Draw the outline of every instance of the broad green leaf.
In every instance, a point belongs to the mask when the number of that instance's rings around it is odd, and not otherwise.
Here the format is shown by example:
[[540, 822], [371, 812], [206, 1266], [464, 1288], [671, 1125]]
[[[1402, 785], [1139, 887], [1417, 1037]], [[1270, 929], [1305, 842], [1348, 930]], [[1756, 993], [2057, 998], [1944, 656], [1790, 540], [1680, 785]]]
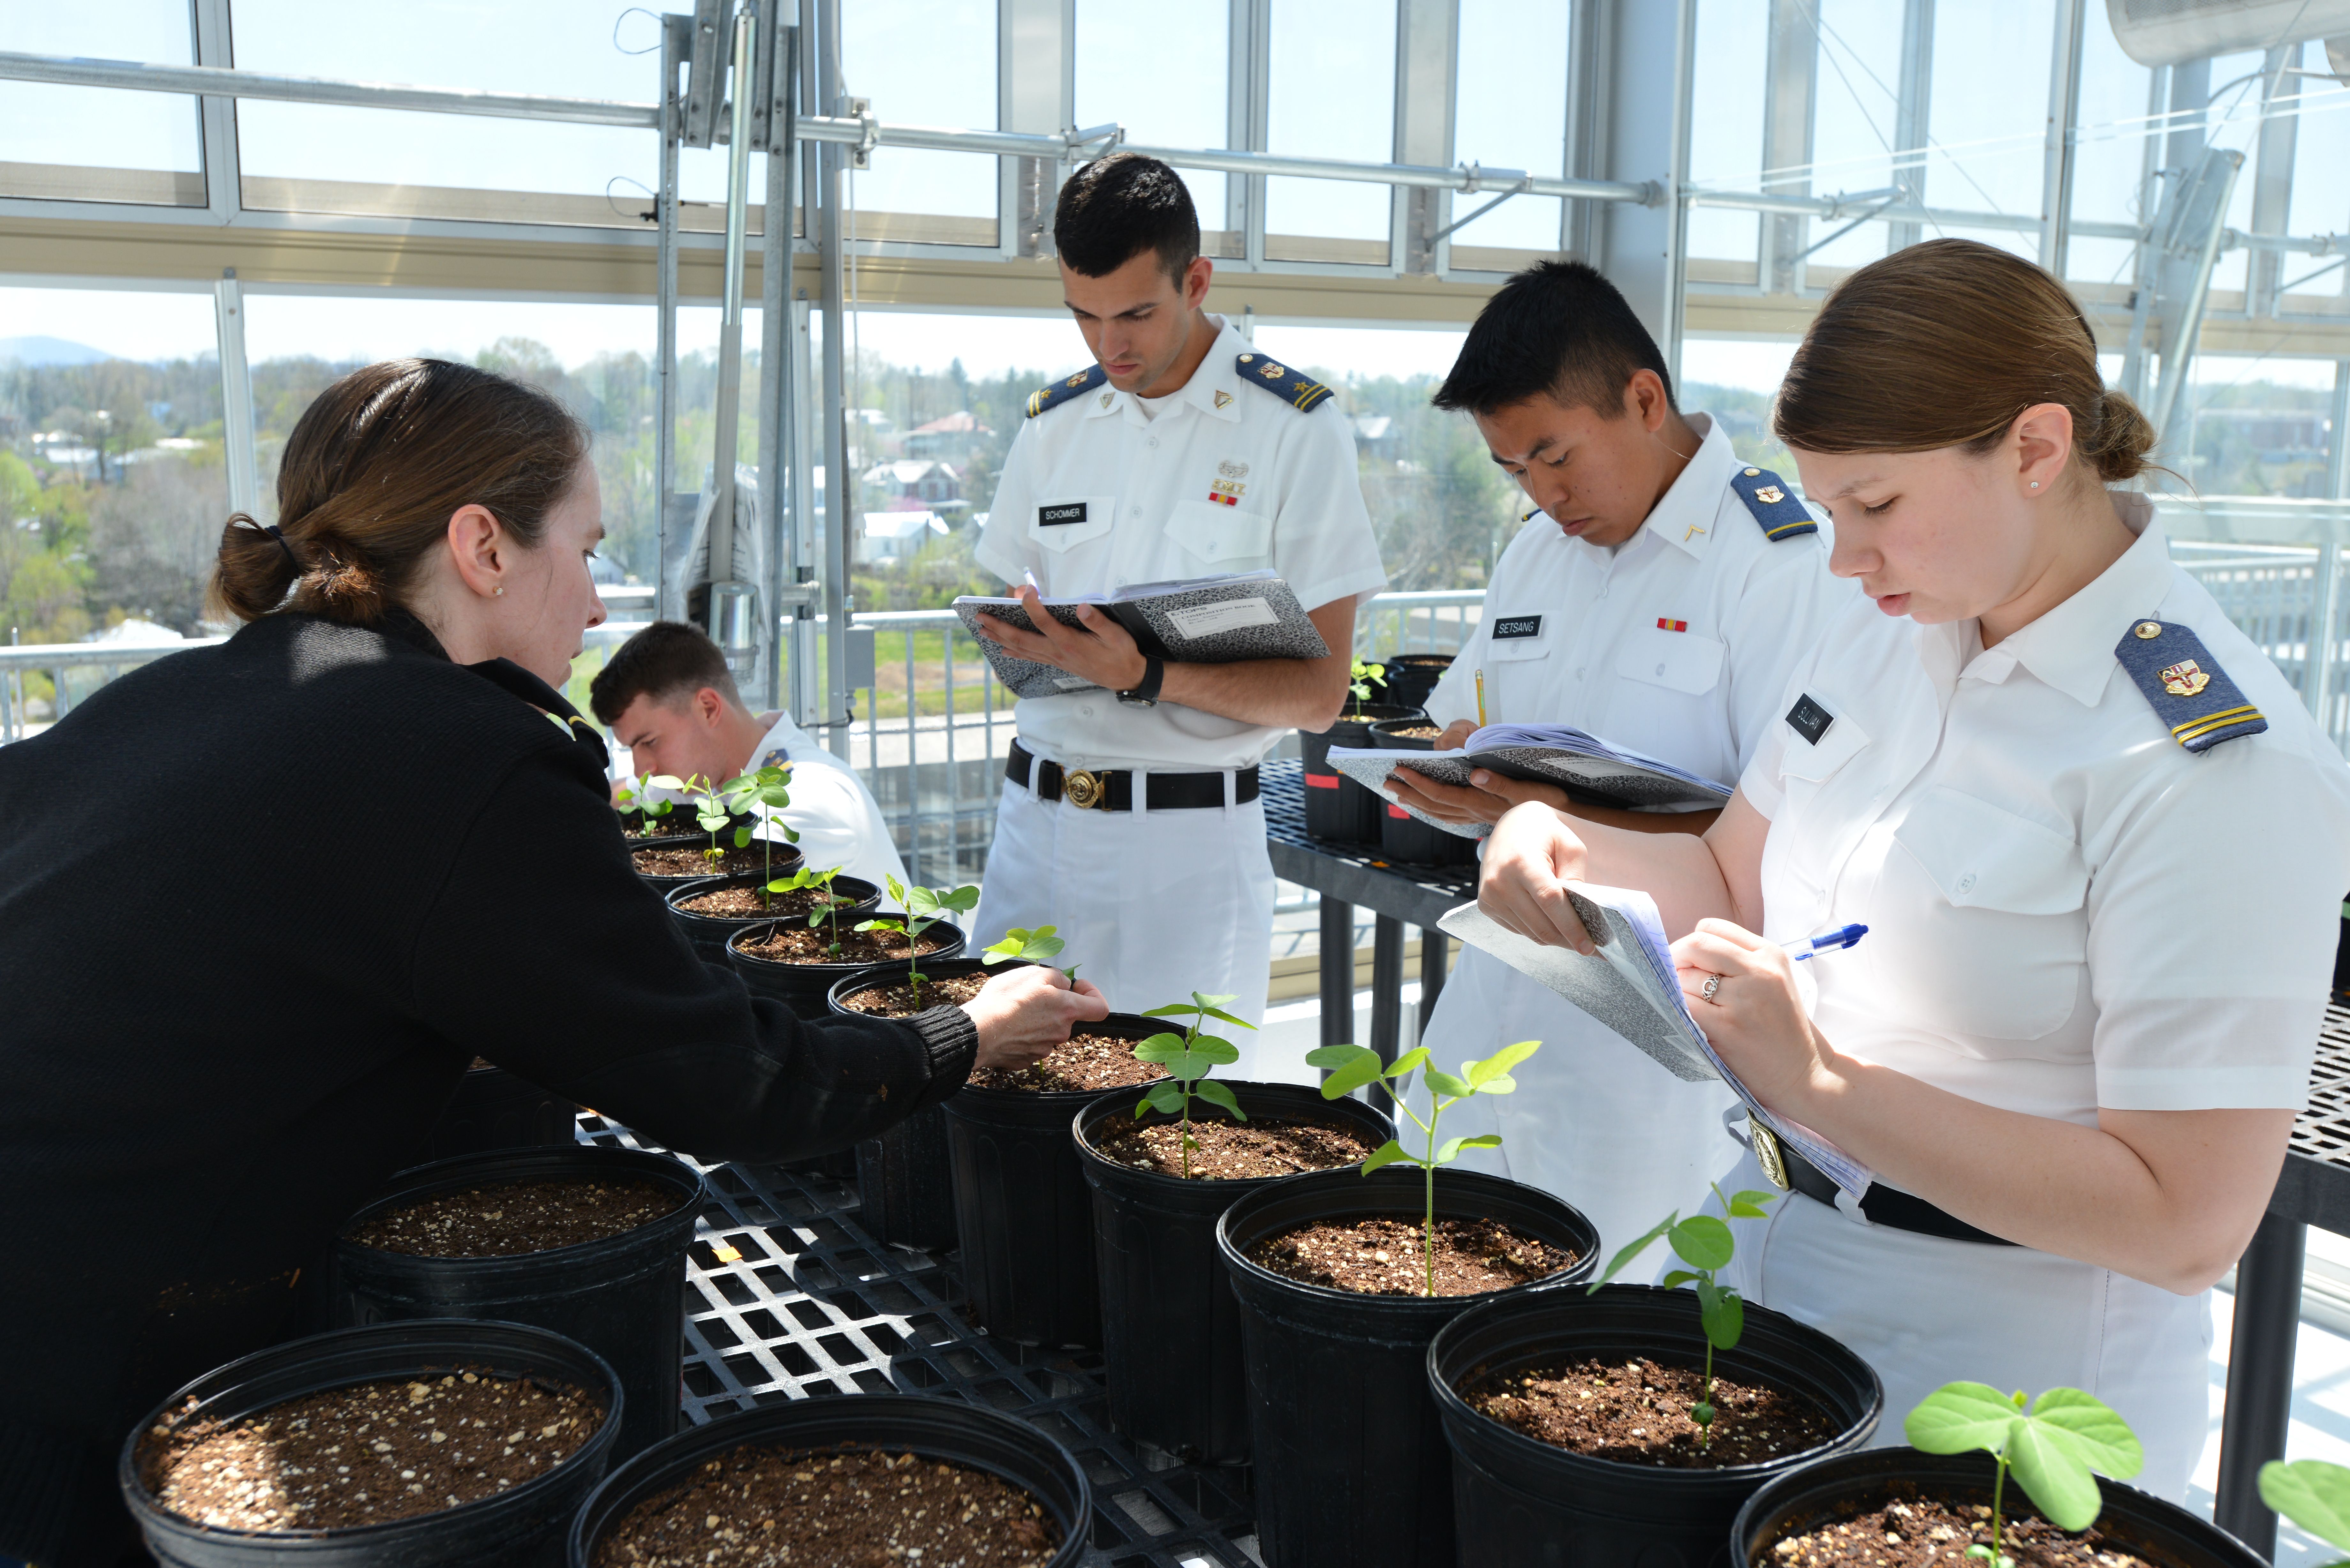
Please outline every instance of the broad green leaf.
[[958, 912], [970, 912], [975, 909], [982, 891], [976, 885], [966, 885], [940, 895], [937, 900], [941, 907]]
[[1473, 1085], [1464, 1080], [1444, 1072], [1431, 1064], [1426, 1068], [1423, 1077], [1431, 1093], [1440, 1095], [1449, 1099], [1457, 1099], [1473, 1095], [1476, 1091]]
[[1717, 1270], [1729, 1264], [1734, 1251], [1733, 1238], [1726, 1223], [1713, 1216], [1699, 1214], [1679, 1222], [1670, 1230], [1669, 1241], [1674, 1251], [1688, 1264], [1700, 1270]]
[[2289, 1462], [2272, 1461], [2262, 1465], [2257, 1480], [2262, 1501], [2298, 1526], [2338, 1547], [2350, 1549], [2350, 1469], [2322, 1460], [2307, 1459]]
[[[1149, 1010], [1139, 1015], [1148, 1017], [1170, 1017], [1194, 1013], [1198, 1010], [1186, 1004], [1169, 1004]], [[1335, 1049], [1335, 1047], [1326, 1047], [1322, 1049]]]
[[1146, 1096], [1143, 1106], [1168, 1115], [1179, 1115], [1182, 1108], [1184, 1096], [1180, 1087], [1171, 1083], [1162, 1083], [1152, 1087]]
[[664, 774], [653, 776], [647, 781], [653, 787], [683, 792], [689, 787], [683, 781], [674, 775]]
[[1220, 1038], [1210, 1036], [1201, 1036], [1192, 1042], [1192, 1053], [1218, 1064], [1229, 1064], [1239, 1062], [1241, 1054], [1237, 1046]]
[[1201, 1009], [1208, 1009], [1237, 999], [1237, 993], [1222, 994], [1201, 993], [1195, 991], [1191, 993], [1194, 1004]]
[[906, 902], [907, 890], [896, 877], [885, 872], [885, 884], [892, 899], [902, 905]]
[[1471, 1137], [1457, 1140], [1461, 1147], [1482, 1148], [1502, 1147], [1503, 1140], [1499, 1135], [1489, 1134]]
[[1201, 1081], [1197, 1085], [1196, 1093], [1200, 1097], [1222, 1107], [1238, 1120], [1246, 1121], [1246, 1114], [1241, 1107], [1232, 1089], [1224, 1084], [1211, 1079]]
[[1426, 1047], [1416, 1047], [1398, 1058], [1393, 1064], [1385, 1069], [1383, 1075], [1392, 1079], [1399, 1079], [1428, 1064], [1431, 1054]]
[[1334, 1068], [1330, 1076], [1320, 1087], [1325, 1099], [1335, 1099], [1381, 1077], [1381, 1064], [1376, 1054], [1365, 1048], [1357, 1048], [1360, 1054], [1344, 1059], [1344, 1064]]
[[1513, 1075], [1503, 1074], [1495, 1075], [1478, 1086], [1476, 1092], [1481, 1095], [1500, 1095], [1514, 1093], [1518, 1086]]
[[734, 846], [739, 849], [746, 847], [752, 840], [754, 836], [753, 829], [747, 825], [736, 828], [733, 836]]
[[1586, 1293], [1593, 1293], [1610, 1281], [1638, 1255], [1670, 1230], [1678, 1220], [1678, 1213], [1669, 1216], [1645, 1234], [1618, 1251], [1605, 1270], [1592, 1284]]
[[2043, 1392], [2033, 1403], [2029, 1413], [2034, 1426], [2047, 1430], [2053, 1441], [2066, 1449], [2092, 1470], [2121, 1480], [2137, 1475], [2145, 1462], [2142, 1446], [2122, 1417], [2091, 1395], [2077, 1389], [2060, 1386]]
[[858, 924], [854, 929], [859, 931], [885, 930], [903, 932], [906, 929], [902, 921], [893, 919], [868, 919]]
[[1767, 1210], [1763, 1206], [1783, 1195], [1773, 1192], [1764, 1192], [1748, 1189], [1731, 1196], [1727, 1203], [1728, 1212], [1734, 1218], [1767, 1218]]
[[1506, 1046], [1486, 1059], [1464, 1061], [1461, 1072], [1471, 1084], [1482, 1089], [1492, 1080], [1507, 1075], [1514, 1066], [1533, 1054], [1540, 1046], [1540, 1041], [1523, 1041]]
[[1032, 935], [1024, 944], [1020, 950], [1022, 957], [1038, 960], [1047, 959], [1059, 955], [1064, 950], [1066, 944], [1052, 932], [1052, 929], [1048, 927]]
[[1158, 1064], [1164, 1064], [1181, 1054], [1184, 1049], [1183, 1037], [1173, 1033], [1161, 1033], [1149, 1037], [1133, 1047], [1132, 1054], [1138, 1060]]
[[1190, 1084], [1205, 1077], [1211, 1070], [1214, 1063], [1192, 1051], [1185, 1050], [1164, 1063], [1170, 1076]]
[[1244, 1028], [1253, 1030], [1256, 1026], [1244, 1019], [1214, 1007], [1210, 1007], [1205, 1010], [1205, 1016]]
[[1699, 1280], [1702, 1277], [1699, 1273], [1685, 1270], [1674, 1270], [1664, 1275], [1660, 1282], [1663, 1288], [1673, 1288]]
[[[1362, 1046], [1350, 1044], [1337, 1044], [1318, 1047], [1305, 1055], [1305, 1060], [1307, 1064], [1327, 1070], [1332, 1070], [1349, 1064], [1362, 1056], [1368, 1055], [1376, 1062], [1376, 1054]], [[1159, 1012], [1178, 1011], [1170, 1009]]]
[[1980, 1449], [1997, 1454], [2002, 1452], [2021, 1413], [2017, 1400], [1988, 1386], [1971, 1381], [1948, 1383], [1926, 1397], [1904, 1419], [1904, 1433], [1911, 1445], [1929, 1453], [1951, 1454]]
[[2028, 1417], [2019, 1417], [2013, 1424], [2005, 1451], [2014, 1477], [2042, 1513], [2052, 1522], [2067, 1531], [2083, 1531], [2095, 1522], [2102, 1508], [2102, 1496], [2091, 1469], [2054, 1428]]
[[1464, 1148], [1485, 1148], [1501, 1147], [1501, 1138], [1495, 1135], [1480, 1135], [1472, 1137], [1455, 1137], [1445, 1142], [1435, 1154], [1434, 1162], [1439, 1165], [1451, 1163]]
[[1737, 1291], [1718, 1285], [1710, 1280], [1701, 1280], [1695, 1285], [1701, 1305], [1701, 1322], [1709, 1340], [1718, 1351], [1735, 1348], [1742, 1332], [1742, 1302]]
[[1390, 1139], [1376, 1150], [1361, 1163], [1361, 1173], [1367, 1175], [1389, 1164], [1404, 1161], [1419, 1163], [1408, 1154], [1396, 1140]]
[[934, 891], [928, 888], [917, 886], [907, 889], [904, 903], [908, 912], [920, 915], [936, 915], [939, 911], [939, 904]]

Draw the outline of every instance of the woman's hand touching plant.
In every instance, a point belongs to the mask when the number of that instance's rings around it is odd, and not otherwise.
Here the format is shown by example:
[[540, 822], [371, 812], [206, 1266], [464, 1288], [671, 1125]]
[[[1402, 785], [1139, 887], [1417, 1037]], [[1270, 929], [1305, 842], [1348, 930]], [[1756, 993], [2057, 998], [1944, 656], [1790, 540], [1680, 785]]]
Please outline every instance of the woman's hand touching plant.
[[1075, 1024], [1105, 1019], [1110, 1009], [1099, 991], [1089, 981], [1069, 982], [1060, 971], [1046, 965], [1023, 966], [991, 977], [977, 995], [961, 1005], [979, 1029], [979, 1048], [974, 1066], [1009, 1072], [1030, 1065], [1067, 1040]]

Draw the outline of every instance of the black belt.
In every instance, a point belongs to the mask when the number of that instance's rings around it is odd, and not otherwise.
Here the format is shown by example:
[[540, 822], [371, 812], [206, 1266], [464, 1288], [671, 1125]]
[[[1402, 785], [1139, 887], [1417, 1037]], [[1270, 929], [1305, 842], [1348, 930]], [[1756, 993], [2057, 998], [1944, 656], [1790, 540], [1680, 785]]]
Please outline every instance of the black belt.
[[[1948, 1240], [2008, 1246], [2016, 1244], [1972, 1226], [1912, 1194], [1873, 1182], [1857, 1205], [1871, 1223]], [[1792, 1189], [1834, 1209], [1840, 1190], [1833, 1179], [1812, 1165], [1794, 1147], [1778, 1138], [1754, 1121], [1749, 1120], [1750, 1134], [1758, 1144], [1767, 1137]], [[1767, 1177], [1772, 1175], [1772, 1161], [1759, 1147], [1755, 1151]]]
[[[1011, 745], [1005, 774], [1007, 780], [1033, 789], [1039, 799], [1049, 802], [1066, 798], [1076, 806], [1116, 812], [1134, 811], [1134, 772], [1128, 770], [1066, 770], [1053, 761], [1035, 758], [1015, 740]], [[1176, 774], [1151, 772], [1148, 774], [1148, 809], [1153, 810], [1221, 807], [1226, 804], [1224, 772]], [[1259, 797], [1259, 770], [1253, 766], [1233, 774], [1232, 804], [1242, 805]]]

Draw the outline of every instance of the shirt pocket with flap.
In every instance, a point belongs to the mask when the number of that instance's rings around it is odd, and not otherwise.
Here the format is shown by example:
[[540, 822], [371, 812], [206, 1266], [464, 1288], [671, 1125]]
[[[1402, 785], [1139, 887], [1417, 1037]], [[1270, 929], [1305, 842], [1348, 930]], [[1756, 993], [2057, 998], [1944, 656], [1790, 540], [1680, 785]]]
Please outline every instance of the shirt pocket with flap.
[[1027, 521], [1029, 539], [1045, 548], [1060, 554], [1107, 535], [1116, 517], [1117, 497], [1110, 495], [1067, 495], [1038, 501]]
[[1882, 908], [1876, 959], [1899, 976], [1921, 1023], [1992, 1040], [2034, 1040], [2063, 1025], [2077, 1005], [2085, 962], [2087, 868], [2073, 836], [1956, 790], [1937, 786], [1922, 791], [1894, 832], [1875, 903]]
[[1221, 574], [1254, 570], [1271, 565], [1273, 520], [1263, 514], [1204, 501], [1188, 500], [1175, 503], [1164, 528], [1167, 536], [1195, 558]]
[[1619, 644], [1614, 662], [1617, 677], [1696, 697], [1712, 691], [1720, 680], [1727, 649], [1720, 640], [1652, 628], [1635, 628]]

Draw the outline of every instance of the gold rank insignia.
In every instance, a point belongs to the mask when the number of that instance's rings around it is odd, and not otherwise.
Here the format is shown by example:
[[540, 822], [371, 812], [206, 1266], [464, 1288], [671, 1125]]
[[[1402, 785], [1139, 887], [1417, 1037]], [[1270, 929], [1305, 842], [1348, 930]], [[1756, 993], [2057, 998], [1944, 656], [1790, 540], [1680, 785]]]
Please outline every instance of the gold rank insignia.
[[2177, 697], [2191, 697], [2201, 693], [2210, 683], [2210, 677], [2199, 668], [2196, 661], [2189, 659], [2161, 670], [2158, 674], [2167, 692]]
[[1754, 493], [1757, 500], [1768, 504], [1775, 504], [1784, 500], [1784, 493], [1780, 487], [1773, 485], [1758, 487]]
[[1288, 372], [1277, 363], [1268, 362], [1259, 371], [1267, 379], [1278, 380], [1285, 377]]
[[1213, 397], [1215, 407], [1221, 409], [1226, 407], [1233, 400], [1230, 392], [1219, 389], [1214, 392]]
[[1087, 372], [1079, 372], [1073, 375], [1066, 379], [1065, 385], [1071, 389], [1077, 389], [1082, 387], [1087, 379]]

